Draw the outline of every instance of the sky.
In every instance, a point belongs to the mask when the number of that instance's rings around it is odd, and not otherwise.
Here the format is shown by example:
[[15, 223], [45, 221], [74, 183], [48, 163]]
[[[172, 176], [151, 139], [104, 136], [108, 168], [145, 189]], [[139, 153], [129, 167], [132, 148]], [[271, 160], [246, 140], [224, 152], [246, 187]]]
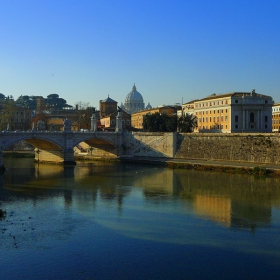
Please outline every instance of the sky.
[[11, 95], [16, 99], [22, 95], [38, 95], [46, 98], [49, 94], [55, 93], [72, 105], [81, 102], [88, 103], [92, 106], [99, 108], [99, 101], [109, 96], [121, 106], [134, 84], [143, 97], [145, 105], [149, 103], [154, 107], [162, 105], [172, 105], [206, 97], [214, 93], [218, 94], [239, 91], [250, 92], [253, 88], [258, 93], [272, 96], [275, 102], [280, 102], [280, 0], [274, 0], [115, 0], [0, 0], [0, 92], [7, 96]]

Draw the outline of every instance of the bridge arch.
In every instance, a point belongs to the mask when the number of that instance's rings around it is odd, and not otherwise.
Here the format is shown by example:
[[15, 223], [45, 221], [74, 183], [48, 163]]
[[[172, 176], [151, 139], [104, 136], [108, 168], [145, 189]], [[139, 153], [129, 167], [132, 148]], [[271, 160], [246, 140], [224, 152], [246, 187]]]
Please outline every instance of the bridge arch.
[[61, 145], [52, 139], [49, 139], [45, 137], [38, 137], [34, 138], [29, 136], [30, 135], [25, 135], [27, 136], [23, 136], [12, 138], [10, 138], [10, 140], [3, 143], [2, 146], [2, 150], [4, 150], [8, 148], [8, 147], [21, 141], [24, 141], [30, 144], [35, 148], [40, 149], [47, 149], [62, 150], [63, 148]]
[[113, 141], [117, 139], [111, 139], [102, 135], [98, 135], [94, 134], [96, 135], [88, 135], [80, 139], [73, 141], [73, 148], [78, 147], [79, 149], [83, 149], [87, 150], [89, 155], [100, 157], [117, 157], [119, 154], [119, 149], [117, 141]]

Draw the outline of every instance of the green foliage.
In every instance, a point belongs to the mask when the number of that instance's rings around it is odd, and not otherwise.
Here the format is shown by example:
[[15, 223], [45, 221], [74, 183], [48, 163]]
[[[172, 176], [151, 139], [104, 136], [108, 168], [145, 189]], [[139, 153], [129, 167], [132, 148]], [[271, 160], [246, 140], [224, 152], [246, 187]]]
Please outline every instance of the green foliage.
[[193, 130], [197, 125], [197, 121], [195, 116], [187, 114], [183, 116], [178, 118], [177, 115], [175, 115], [169, 116], [165, 114], [161, 114], [157, 112], [157, 113], [152, 114], [148, 114], [144, 117], [143, 124], [143, 129], [147, 131], [154, 132], [176, 132], [177, 130], [180, 132], [192, 132]]
[[197, 126], [197, 120], [196, 116], [195, 116], [191, 114], [183, 114], [182, 116], [178, 118], [178, 132], [193, 132], [194, 128], [198, 127]]
[[172, 116], [169, 116], [165, 114], [161, 114], [157, 112], [158, 113], [152, 114], [148, 114], [144, 117], [143, 126], [144, 130], [152, 132], [169, 132], [176, 131], [177, 129], [177, 117], [176, 115]]

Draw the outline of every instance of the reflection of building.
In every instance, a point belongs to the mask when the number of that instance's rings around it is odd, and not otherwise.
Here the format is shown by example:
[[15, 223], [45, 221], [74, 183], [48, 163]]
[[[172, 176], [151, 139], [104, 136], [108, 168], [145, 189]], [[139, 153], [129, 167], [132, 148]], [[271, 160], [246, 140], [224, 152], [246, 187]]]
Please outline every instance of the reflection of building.
[[268, 132], [272, 132], [272, 106], [273, 102], [272, 97], [265, 95], [259, 94], [252, 90], [252, 92], [233, 92], [231, 93], [218, 95], [214, 94], [203, 99], [193, 101], [192, 103], [187, 103], [182, 105], [182, 111], [186, 113], [193, 113], [197, 118], [198, 127], [196, 128], [196, 132], [212, 132]]
[[177, 113], [177, 111], [180, 107], [181, 110], [181, 107], [175, 106], [163, 106], [161, 107], [153, 108], [145, 110], [135, 113], [131, 115], [131, 126], [137, 129], [143, 129], [143, 122], [145, 115], [150, 114], [160, 113], [161, 114], [165, 114], [169, 116], [171, 116]]
[[194, 208], [195, 212], [199, 215], [208, 218], [213, 221], [217, 222], [228, 227], [230, 226], [231, 220], [231, 201], [230, 197], [220, 196], [206, 196], [198, 195], [195, 197]]
[[196, 195], [194, 202], [194, 210], [196, 214], [203, 217], [223, 225], [227, 227], [238, 228], [248, 228], [253, 230], [257, 227], [270, 225], [271, 220], [271, 211], [270, 207], [268, 207], [252, 203], [250, 200], [241, 202], [233, 200], [230, 196], [200, 195]]
[[261, 227], [270, 225], [271, 221], [271, 206], [266, 204], [256, 203], [257, 202], [250, 199], [246, 200], [241, 202], [233, 200], [232, 199], [231, 228], [248, 228], [254, 231], [257, 227]]
[[275, 132], [280, 132], [280, 103], [277, 103], [273, 105], [272, 110], [272, 131]]

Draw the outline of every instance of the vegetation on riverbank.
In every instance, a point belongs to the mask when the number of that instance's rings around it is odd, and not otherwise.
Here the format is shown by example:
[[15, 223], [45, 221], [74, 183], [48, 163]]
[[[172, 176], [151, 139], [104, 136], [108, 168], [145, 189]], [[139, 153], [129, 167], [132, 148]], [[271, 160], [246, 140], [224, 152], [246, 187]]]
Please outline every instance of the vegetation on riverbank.
[[33, 158], [35, 157], [34, 152], [17, 152], [14, 151], [10, 152], [3, 152], [3, 157], [6, 158]]
[[214, 171], [230, 173], [243, 174], [247, 174], [259, 176], [280, 176], [280, 170], [268, 169], [265, 167], [256, 166], [252, 168], [253, 167], [244, 167], [232, 166], [208, 165], [198, 164], [182, 163], [168, 162], [167, 165], [169, 168], [178, 169], [193, 169], [201, 171]]

